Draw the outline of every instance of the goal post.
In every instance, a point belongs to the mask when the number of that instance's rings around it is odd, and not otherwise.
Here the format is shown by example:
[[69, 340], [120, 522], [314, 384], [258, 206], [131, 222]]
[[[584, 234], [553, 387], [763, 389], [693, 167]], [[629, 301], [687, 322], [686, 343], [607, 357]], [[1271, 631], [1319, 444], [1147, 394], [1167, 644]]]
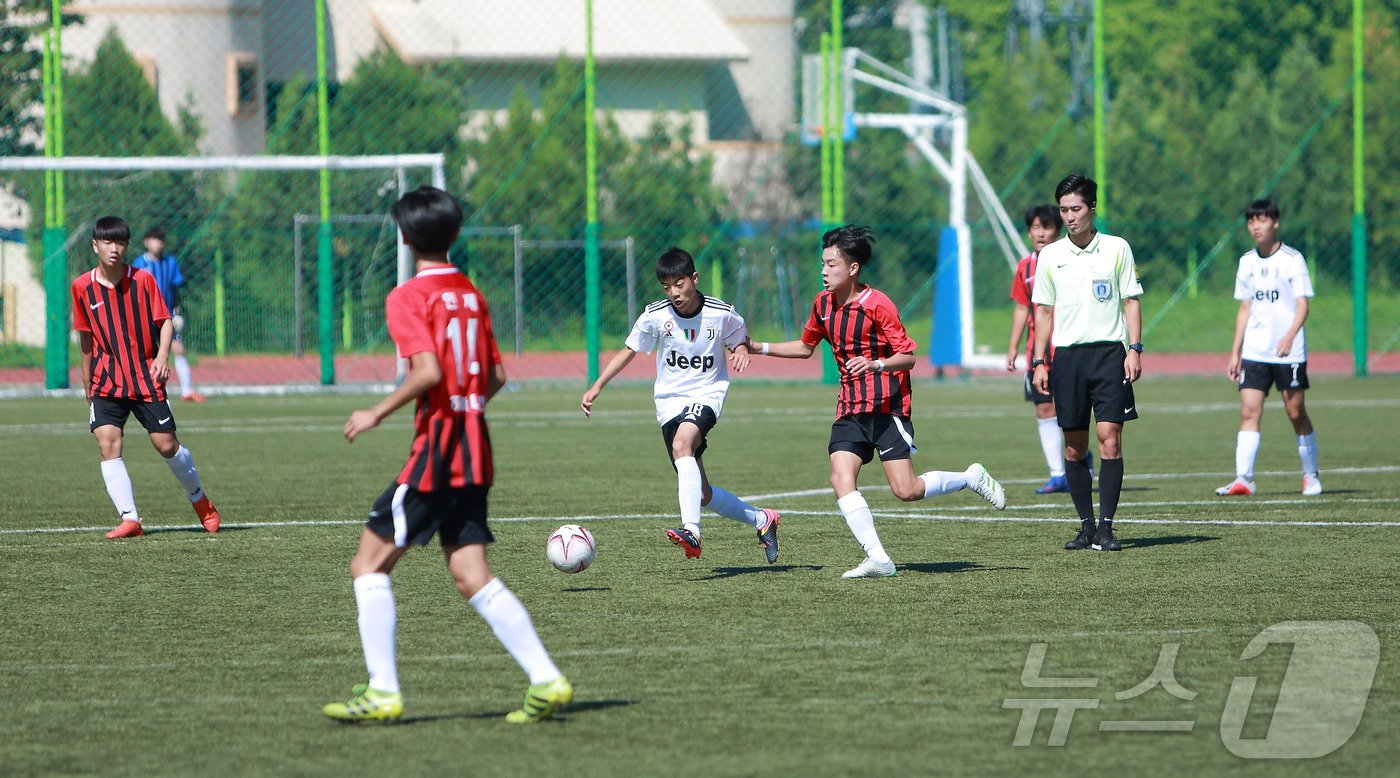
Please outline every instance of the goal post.
[[[66, 287], [76, 271], [72, 255], [79, 253], [80, 234], [97, 217], [110, 213], [141, 217], [167, 228], [181, 229], [189, 243], [212, 230], [266, 230], [272, 236], [272, 222], [289, 226], [292, 215], [301, 208], [296, 197], [316, 188], [269, 175], [335, 171], [345, 179], [333, 192], [334, 199], [383, 211], [409, 186], [409, 176], [445, 189], [445, 156], [439, 152], [422, 154], [301, 156], [293, 155], [180, 157], [0, 157], [0, 177], [9, 178], [54, 170], [68, 173], [66, 204], [30, 201], [31, 213], [63, 207], [77, 228], [66, 235], [45, 224], [42, 259], [45, 294], [45, 389], [64, 389], [69, 387], [71, 315]], [[336, 277], [335, 242], [323, 239], [317, 246], [317, 277], [322, 291], [317, 303], [321, 385], [335, 384], [334, 298], [330, 292]], [[139, 240], [149, 224], [133, 223], [133, 246], [128, 256], [140, 253]], [[397, 266], [399, 283], [411, 274], [411, 265], [401, 253]], [[257, 192], [243, 192], [249, 179], [265, 181]], [[217, 239], [237, 245], [239, 238], [225, 236]], [[220, 267], [224, 259], [221, 245], [216, 250]], [[176, 214], [180, 224], [163, 223]], [[258, 245], [267, 246], [277, 238], [269, 237]], [[223, 291], [221, 271], [219, 297]]]

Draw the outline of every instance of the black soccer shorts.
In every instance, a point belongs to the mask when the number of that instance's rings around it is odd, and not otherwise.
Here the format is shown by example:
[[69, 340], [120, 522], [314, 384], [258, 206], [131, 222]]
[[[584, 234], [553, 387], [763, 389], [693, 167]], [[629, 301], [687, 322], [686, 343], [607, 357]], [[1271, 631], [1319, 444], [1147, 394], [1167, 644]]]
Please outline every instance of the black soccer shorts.
[[868, 464], [877, 454], [882, 462], [910, 458], [917, 450], [914, 444], [914, 429], [909, 417], [891, 414], [867, 412], [839, 418], [833, 425], [828, 449], [829, 454], [838, 451], [847, 451], [860, 457], [863, 464]]
[[1024, 399], [1037, 405], [1054, 402], [1052, 392], [1042, 393], [1036, 389], [1033, 380], [1034, 371], [1032, 370], [1025, 373], [1024, 392]]
[[1253, 389], [1261, 391], [1267, 396], [1272, 387], [1277, 387], [1280, 391], [1305, 390], [1310, 386], [1307, 374], [1307, 361], [1295, 363], [1274, 363], [1242, 360], [1238, 389]]
[[686, 407], [684, 411], [662, 425], [661, 430], [668, 460], [672, 459], [672, 448], [675, 436], [681, 423], [688, 422], [696, 425], [699, 429], [701, 434], [700, 441], [693, 454], [694, 458], [699, 459], [707, 448], [707, 433], [717, 425], [717, 415], [713, 408], [696, 402]]
[[91, 431], [95, 431], [99, 426], [112, 425], [124, 430], [127, 417], [134, 414], [148, 433], [176, 431], [176, 426], [170, 406], [166, 400], [148, 402], [132, 399], [101, 397], [91, 398], [89, 419]]
[[489, 487], [475, 486], [451, 488], [430, 492], [422, 492], [405, 484], [392, 483], [374, 503], [366, 525], [369, 530], [399, 547], [426, 545], [436, 533], [444, 547], [492, 543], [495, 539], [487, 524], [487, 498]]
[[1050, 367], [1050, 387], [1055, 404], [1058, 425], [1064, 430], [1088, 430], [1091, 410], [1097, 422], [1121, 423], [1138, 418], [1132, 383], [1127, 379], [1124, 368], [1126, 349], [1120, 342], [1102, 342], [1055, 348], [1055, 358]]

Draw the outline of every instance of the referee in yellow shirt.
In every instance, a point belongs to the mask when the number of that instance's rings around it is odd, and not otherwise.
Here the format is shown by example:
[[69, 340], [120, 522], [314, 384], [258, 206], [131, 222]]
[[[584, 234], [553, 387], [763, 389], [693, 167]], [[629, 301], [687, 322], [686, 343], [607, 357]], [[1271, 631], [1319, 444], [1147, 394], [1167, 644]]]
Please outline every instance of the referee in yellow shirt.
[[[1122, 550], [1112, 528], [1124, 474], [1121, 444], [1123, 423], [1138, 417], [1132, 384], [1141, 376], [1141, 314], [1139, 297], [1142, 293], [1130, 245], [1122, 238], [1097, 232], [1094, 225], [1097, 196], [1097, 183], [1081, 174], [1071, 174], [1057, 185], [1055, 195], [1068, 234], [1040, 251], [1033, 294], [1036, 320], [1036, 340], [1033, 352], [1033, 382], [1037, 391], [1053, 395], [1058, 423], [1064, 431], [1066, 478], [1082, 526], [1077, 536], [1064, 545], [1066, 549]], [[1094, 416], [1101, 460], [1099, 475], [1101, 521], [1096, 525], [1092, 496], [1092, 479], [1086, 459], [1091, 408]], [[1053, 343], [1053, 360], [1046, 358]]]

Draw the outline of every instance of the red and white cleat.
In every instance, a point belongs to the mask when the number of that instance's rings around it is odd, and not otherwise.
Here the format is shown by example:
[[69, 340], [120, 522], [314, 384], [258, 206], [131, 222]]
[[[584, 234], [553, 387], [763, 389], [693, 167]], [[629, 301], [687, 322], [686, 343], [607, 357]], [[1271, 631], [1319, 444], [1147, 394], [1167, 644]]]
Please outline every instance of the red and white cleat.
[[198, 516], [201, 524], [208, 532], [213, 533], [218, 531], [220, 524], [220, 516], [215, 508], [209, 498], [205, 495], [195, 502], [192, 505]]
[[1251, 496], [1255, 494], [1255, 487], [1254, 483], [1240, 478], [1237, 478], [1226, 486], [1217, 489], [1216, 494], [1222, 496]]
[[142, 525], [139, 521], [124, 519], [117, 527], [112, 530], [105, 533], [105, 537], [112, 540], [129, 538], [142, 536], [144, 532]]

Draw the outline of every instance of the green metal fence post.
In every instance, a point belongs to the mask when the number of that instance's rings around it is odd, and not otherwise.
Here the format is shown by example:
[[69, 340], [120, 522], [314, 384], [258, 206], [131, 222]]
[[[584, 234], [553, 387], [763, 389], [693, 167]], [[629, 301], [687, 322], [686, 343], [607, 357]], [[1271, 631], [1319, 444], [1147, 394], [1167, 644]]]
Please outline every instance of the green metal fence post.
[[[330, 169], [322, 166], [319, 179], [320, 199], [320, 221], [317, 234], [318, 298], [318, 334], [321, 368], [321, 383], [326, 386], [335, 383], [334, 350], [334, 259], [332, 249], [332, 226], [330, 220]], [[326, 32], [326, 0], [316, 0], [318, 153], [323, 156], [329, 156], [327, 47]]]
[[1364, 163], [1364, 0], [1353, 0], [1353, 84], [1353, 211], [1351, 237], [1352, 251], [1354, 373], [1358, 377], [1366, 377], [1369, 346], [1368, 341], [1368, 285], [1367, 228], [1365, 208]]
[[225, 283], [223, 249], [216, 249], [214, 258], [215, 262], [215, 280], [214, 291], [215, 313], [215, 351], [218, 356], [224, 356], [226, 351]]
[[[42, 236], [43, 261], [42, 266], [46, 308], [45, 357], [45, 385], [47, 389], [61, 389], [69, 387], [69, 335], [71, 326], [67, 286], [67, 264], [63, 172], [52, 171], [46, 177], [45, 227]], [[46, 65], [45, 92], [45, 155], [56, 158], [63, 157], [61, 9], [60, 0], [53, 0], [51, 11], [51, 27], [45, 42]]]
[[1095, 180], [1098, 186], [1098, 193], [1096, 211], [1096, 227], [1102, 229], [1106, 224], [1105, 196], [1107, 171], [1106, 160], [1106, 122], [1105, 111], [1106, 81], [1105, 55], [1103, 45], [1104, 32], [1103, 5], [1104, 0], [1094, 0], [1093, 11], [1093, 103]]
[[586, 31], [584, 75], [585, 104], [584, 109], [586, 147], [586, 200], [587, 220], [585, 226], [585, 318], [588, 377], [590, 384], [596, 381], [599, 375], [600, 328], [601, 324], [601, 267], [597, 202], [597, 150], [595, 120], [596, 101], [595, 64], [593, 44], [593, 1], [586, 0]]
[[[831, 208], [824, 226], [825, 230], [845, 222], [844, 174], [844, 134], [846, 121], [843, 90], [844, 74], [843, 30], [844, 24], [842, 0], [831, 0], [830, 60], [829, 71], [830, 75], [826, 119], [823, 133], [831, 138], [830, 164]], [[829, 350], [822, 350], [822, 383], [835, 386], [839, 381], [839, 370]]]

